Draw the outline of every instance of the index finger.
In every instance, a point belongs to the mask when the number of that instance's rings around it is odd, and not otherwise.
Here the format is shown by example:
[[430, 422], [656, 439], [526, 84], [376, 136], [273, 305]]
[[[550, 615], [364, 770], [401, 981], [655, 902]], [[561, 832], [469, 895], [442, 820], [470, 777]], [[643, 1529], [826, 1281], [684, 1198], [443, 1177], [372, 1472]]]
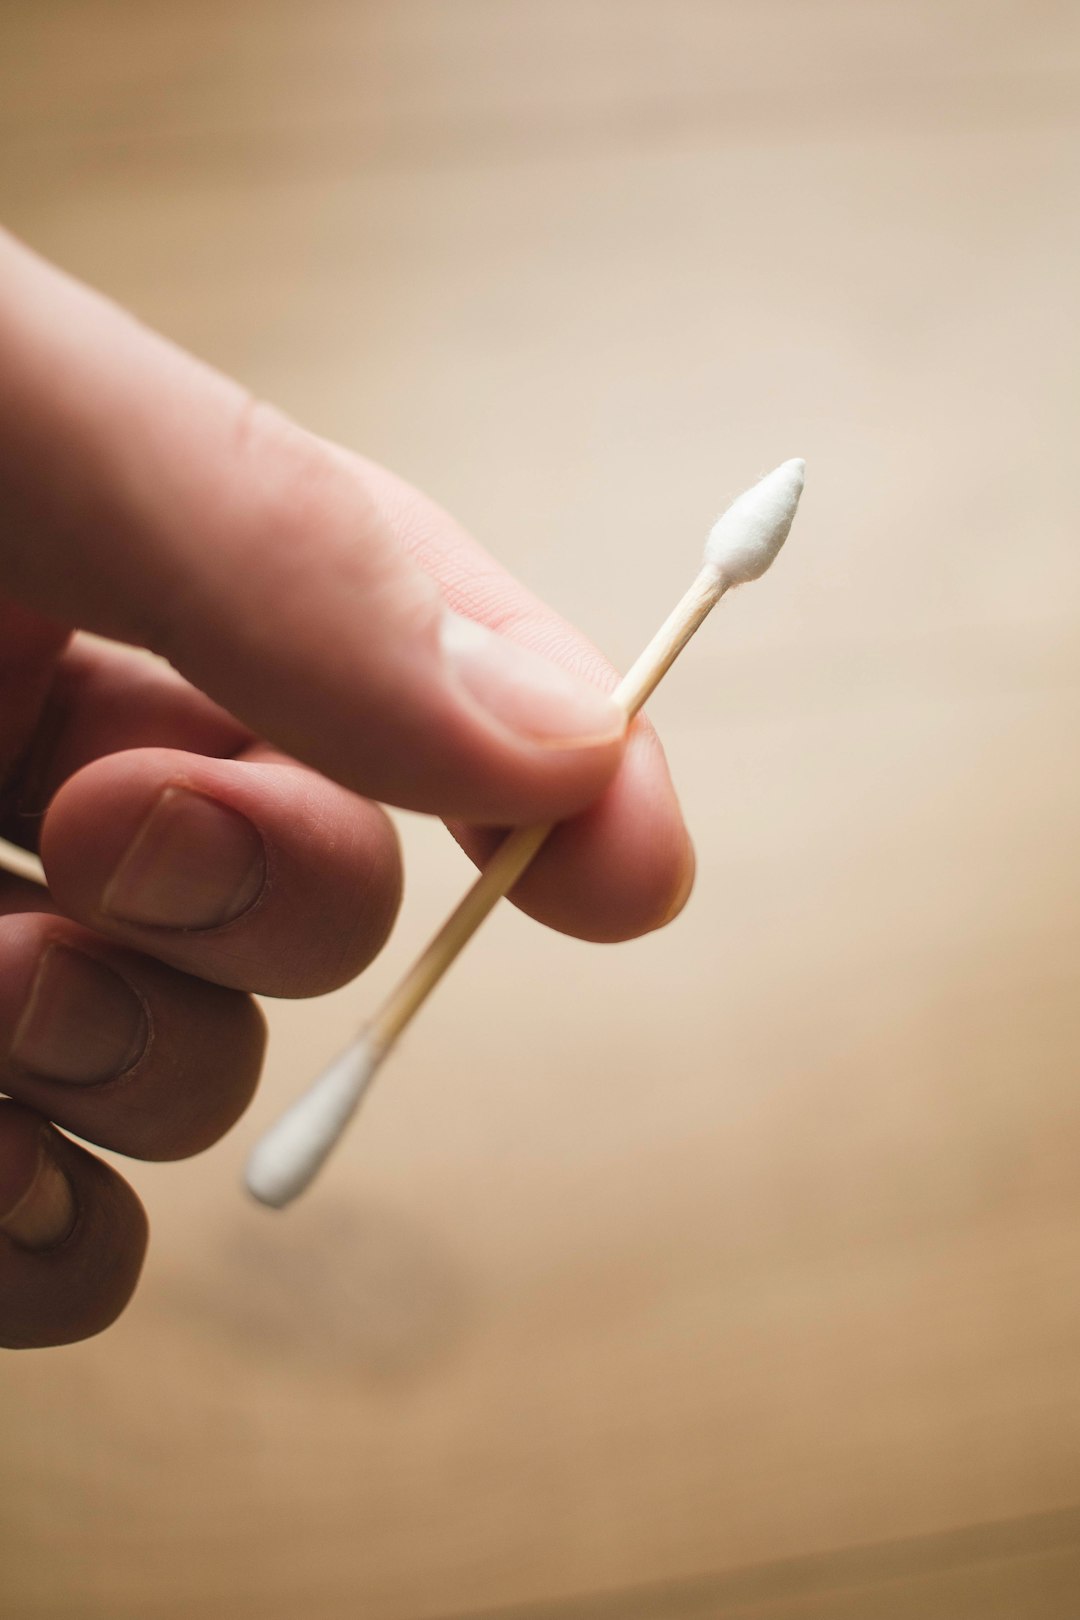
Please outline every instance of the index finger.
[[433, 579], [413, 563], [389, 532], [359, 460], [312, 435], [0, 234], [0, 589], [47, 617], [154, 650], [256, 733], [357, 792], [408, 808], [493, 822], [560, 818], [588, 804], [613, 775], [623, 748], [625, 719], [599, 687], [451, 610]]
[[[0, 529], [0, 577], [47, 613], [163, 652], [196, 684], [282, 748], [361, 793], [463, 822], [503, 825], [587, 815], [557, 835], [515, 897], [544, 921], [594, 938], [619, 938], [658, 925], [687, 889], [693, 860], [659, 747], [641, 725], [616, 780], [624, 743], [606, 698], [616, 678], [593, 647], [508, 575], [440, 509], [380, 468], [251, 407], [241, 390], [0, 237], [0, 290], [6, 280], [20, 306], [0, 312], [0, 506], [11, 513], [7, 533]], [[440, 632], [449, 606], [453, 625], [486, 624], [506, 665], [500, 698], [491, 711], [474, 703], [475, 688], [449, 671]], [[490, 646], [465, 658], [487, 668]], [[462, 835], [472, 852], [482, 854], [486, 842]]]

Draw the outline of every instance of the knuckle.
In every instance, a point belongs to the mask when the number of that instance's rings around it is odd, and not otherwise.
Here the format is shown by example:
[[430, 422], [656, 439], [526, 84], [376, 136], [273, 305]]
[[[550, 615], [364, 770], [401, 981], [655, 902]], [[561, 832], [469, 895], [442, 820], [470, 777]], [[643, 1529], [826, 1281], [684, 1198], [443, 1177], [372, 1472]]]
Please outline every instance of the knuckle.
[[426, 575], [409, 563], [400, 547], [392, 542], [361, 466], [344, 450], [306, 430], [275, 407], [246, 393], [238, 399], [233, 429], [235, 484], [245, 492], [238, 544], [252, 563], [252, 587], [280, 597], [284, 590], [302, 599], [315, 590], [324, 598], [327, 585], [345, 596], [360, 598], [376, 612], [389, 612], [423, 630], [434, 628], [440, 594]]
[[289, 542], [311, 532], [315, 521], [324, 511], [333, 481], [329, 466], [333, 461], [326, 446], [270, 404], [245, 392], [238, 397], [232, 429], [231, 455], [227, 459], [233, 487], [240, 491], [244, 505], [240, 526], [250, 531], [261, 545], [278, 537]]

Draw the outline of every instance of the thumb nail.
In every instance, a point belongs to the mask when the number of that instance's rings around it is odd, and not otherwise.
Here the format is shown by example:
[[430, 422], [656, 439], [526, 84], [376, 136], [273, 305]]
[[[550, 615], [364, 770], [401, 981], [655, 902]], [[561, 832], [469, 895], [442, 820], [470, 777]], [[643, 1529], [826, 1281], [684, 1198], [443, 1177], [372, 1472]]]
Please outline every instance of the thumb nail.
[[447, 611], [440, 631], [445, 662], [472, 699], [503, 726], [534, 743], [566, 747], [600, 746], [619, 739], [627, 721], [621, 708], [599, 688], [562, 667], [463, 616]]

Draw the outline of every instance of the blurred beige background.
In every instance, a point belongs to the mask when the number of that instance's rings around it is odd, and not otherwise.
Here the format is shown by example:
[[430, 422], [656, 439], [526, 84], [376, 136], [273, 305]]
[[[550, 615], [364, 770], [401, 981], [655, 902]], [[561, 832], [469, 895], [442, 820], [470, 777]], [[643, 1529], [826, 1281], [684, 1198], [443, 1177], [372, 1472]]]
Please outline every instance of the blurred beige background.
[[1080, 547], [1077, 543], [1080, 8], [1059, 0], [184, 0], [8, 0], [0, 5], [0, 201], [5, 221], [32, 243], [312, 425], [389, 462], [450, 506], [502, 558], [625, 665], [683, 584], [713, 511], [759, 472], [792, 453], [810, 463], [803, 515], [775, 575], [726, 607], [653, 703], [700, 852], [699, 890], [672, 931], [616, 950], [581, 946], [501, 912], [416, 1027], [318, 1191], [284, 1218], [248, 1207], [237, 1180], [255, 1133], [348, 1033], [463, 887], [467, 864], [439, 829], [406, 820], [410, 891], [395, 940], [363, 983], [317, 1004], [274, 1006], [268, 1080], [250, 1117], [201, 1162], [131, 1169], [156, 1226], [144, 1288], [120, 1326], [95, 1343], [4, 1360], [0, 1401], [0, 1612], [6, 1620], [445, 1620], [454, 1617], [1042, 1617], [1080, 1614], [1080, 764]]

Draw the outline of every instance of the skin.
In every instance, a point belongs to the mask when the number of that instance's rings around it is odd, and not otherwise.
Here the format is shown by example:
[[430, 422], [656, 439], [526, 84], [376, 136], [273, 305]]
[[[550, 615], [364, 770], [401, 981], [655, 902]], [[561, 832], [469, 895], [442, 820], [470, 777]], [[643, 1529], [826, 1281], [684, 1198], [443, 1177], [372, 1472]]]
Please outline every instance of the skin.
[[[49, 893], [0, 872], [0, 1092], [0, 1266], [0, 1342], [17, 1347], [66, 1343], [102, 1330], [120, 1313], [135, 1287], [146, 1243], [146, 1216], [120, 1176], [61, 1132], [138, 1158], [181, 1158], [210, 1146], [233, 1124], [253, 1094], [263, 1056], [264, 1028], [251, 993], [310, 997], [344, 984], [367, 965], [388, 937], [401, 891], [400, 858], [383, 802], [439, 815], [477, 860], [509, 824], [558, 819], [561, 825], [512, 898], [540, 922], [589, 940], [618, 941], [662, 925], [682, 907], [692, 881], [693, 857], [658, 742], [646, 724], [568, 735], [544, 708], [507, 694], [478, 703], [443, 654], [439, 628], [447, 606], [607, 691], [616, 677], [589, 643], [519, 585], [432, 503], [381, 468], [311, 435], [0, 234], [0, 833], [42, 854]], [[75, 1004], [40, 968], [47, 952], [53, 964], [83, 959], [134, 997], [138, 1052], [119, 1071], [77, 1080], [19, 1056], [28, 1026], [49, 1044], [72, 1030], [77, 1061], [89, 1062], [85, 1024], [112, 992]], [[153, 871], [192, 908], [209, 907], [220, 836], [251, 853], [241, 910], [222, 923], [201, 915], [169, 927], [117, 912], [117, 869], [143, 860], [142, 828], [162, 800], [178, 831]], [[45, 1159], [61, 1173], [37, 1182]]]

